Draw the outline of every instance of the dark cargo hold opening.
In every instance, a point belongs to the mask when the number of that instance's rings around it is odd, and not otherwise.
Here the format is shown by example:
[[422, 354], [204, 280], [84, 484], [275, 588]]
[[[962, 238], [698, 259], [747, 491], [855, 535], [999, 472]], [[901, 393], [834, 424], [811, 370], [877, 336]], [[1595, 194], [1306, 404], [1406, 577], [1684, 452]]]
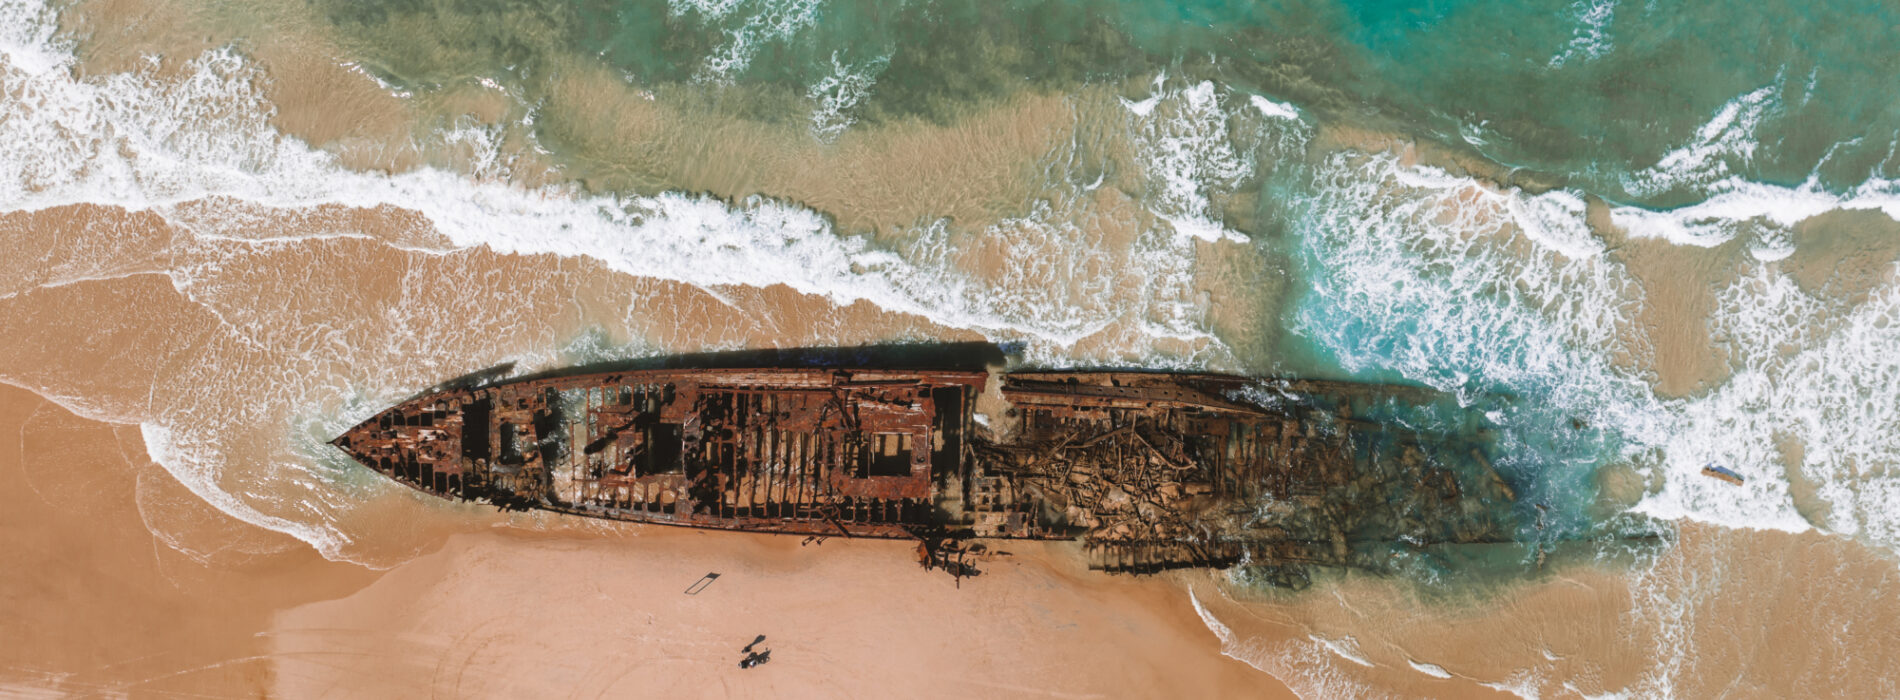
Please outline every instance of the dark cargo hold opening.
[[465, 404], [463, 408], [463, 420], [461, 441], [462, 455], [466, 458], [473, 460], [487, 459], [490, 455], [489, 426], [491, 402], [486, 399]]
[[660, 474], [681, 473], [684, 468], [682, 457], [682, 425], [675, 423], [655, 423], [639, 428], [646, 432], [643, 449], [634, 457], [634, 475], [641, 476]]

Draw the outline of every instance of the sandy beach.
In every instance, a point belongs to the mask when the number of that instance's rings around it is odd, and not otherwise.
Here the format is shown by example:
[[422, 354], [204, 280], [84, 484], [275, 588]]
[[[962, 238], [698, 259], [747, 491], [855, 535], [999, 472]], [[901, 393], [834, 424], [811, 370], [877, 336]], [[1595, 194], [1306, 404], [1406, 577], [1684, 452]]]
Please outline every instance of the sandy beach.
[[[312, 698], [519, 697], [1900, 697], [1900, 222], [1900, 113], [1877, 9], [1812, 4], [1438, 3], [1427, 13], [1348, 3], [827, 3], [808, 0], [362, 3], [351, 0], [0, 0], [0, 697]], [[1139, 578], [1088, 572], [1069, 544], [1005, 543], [962, 583], [919, 567], [908, 543], [716, 533], [603, 522], [433, 499], [376, 474], [326, 443], [348, 427], [439, 381], [504, 364], [520, 373], [686, 352], [989, 341], [1017, 368], [1140, 368], [1414, 384], [1446, 392], [1466, 415], [1420, 417], [1394, 437], [1425, 438], [1438, 420], [1483, 426], [1483, 468], [1512, 489], [1508, 543], [1404, 541], [1352, 571], [1181, 571]], [[1265, 533], [1282, 492], [1230, 511]], [[772, 661], [743, 670], [741, 649], [761, 634]], [[1703, 477], [1705, 464], [1734, 470], [1741, 484]]]
[[[591, 540], [537, 538], [505, 533], [454, 536], [440, 550], [395, 569], [350, 596], [279, 612], [272, 625], [276, 696], [597, 697], [1286, 697], [1290, 694], [1271, 677], [1219, 653], [1219, 644], [1170, 581], [1103, 577], [1070, 566], [1063, 547], [1028, 543], [982, 565], [984, 575], [961, 582], [914, 565], [906, 542], [831, 540], [804, 546], [794, 537], [704, 532], [649, 527]], [[741, 670], [742, 649], [761, 634], [772, 659], [759, 667]], [[686, 589], [713, 572], [719, 576], [692, 595]]]
[[[1085, 571], [1064, 545], [1025, 543], [982, 563], [983, 575], [962, 581], [917, 567], [908, 543], [833, 539], [802, 545], [800, 538], [645, 527], [572, 528], [557, 534], [473, 526], [435, 542], [435, 550], [385, 572], [324, 560], [304, 544], [232, 520], [194, 501], [144, 455], [136, 429], [84, 420], [25, 391], [0, 387], [0, 417], [21, 429], [0, 445], [0, 475], [31, 488], [7, 490], [0, 506], [0, 554], [13, 573], [0, 579], [0, 626], [13, 631], [0, 650], [0, 694], [232, 697], [893, 697], [1289, 697], [1273, 678], [1221, 653], [1175, 579], [1112, 577]], [[163, 540], [143, 518], [152, 502], [181, 510], [156, 529], [231, 547], [192, 555]], [[773, 660], [755, 669], [739, 669], [740, 650], [761, 633]], [[720, 576], [695, 596], [683, 591], [708, 572]], [[408, 516], [421, 521], [445, 517], [421, 507]]]
[[[1672, 691], [1689, 696], [1784, 697], [1804, 689], [1871, 697], [1895, 691], [1880, 670], [1900, 649], [1889, 629], [1900, 608], [1880, 592], [1895, 586], [1892, 565], [1848, 542], [1820, 535], [1748, 535], [1695, 526], [1654, 566], [1631, 576], [1577, 567], [1464, 604], [1419, 600], [1399, 581], [1352, 577], [1300, 595], [1264, 597], [1225, 587], [1210, 571], [1133, 578], [1086, 571], [1066, 543], [1007, 542], [963, 582], [918, 567], [904, 542], [784, 537], [556, 520], [513, 527], [493, 517], [398, 504], [392, 526], [441, 528], [425, 553], [385, 572], [325, 560], [301, 542], [235, 521], [198, 502], [145, 456], [135, 428], [84, 420], [26, 391], [0, 387], [0, 417], [19, 430], [0, 443], [0, 477], [28, 487], [6, 491], [0, 510], [0, 553], [13, 573], [0, 579], [0, 625], [14, 632], [0, 649], [0, 694], [231, 697], [888, 697], [1281, 697], [1348, 694], [1501, 697], [1642, 687], [1658, 678], [1656, 650], [1685, 643], [1705, 650]], [[773, 660], [757, 669], [739, 669], [742, 648], [762, 633]], [[1735, 631], [1767, 618], [1784, 621], [1738, 637]], [[720, 575], [693, 596], [685, 591], [709, 572]], [[1730, 578], [1713, 588], [1702, 581], [1718, 571]]]
[[0, 385], [0, 424], [15, 428], [0, 436], [0, 479], [22, 487], [0, 490], [0, 560], [7, 564], [0, 581], [0, 628], [7, 631], [0, 647], [0, 696], [253, 697], [268, 692], [274, 673], [266, 632], [277, 609], [346, 594], [376, 579], [372, 571], [327, 561], [296, 539], [233, 521], [186, 491], [145, 456], [137, 428], [85, 420], [30, 393]]

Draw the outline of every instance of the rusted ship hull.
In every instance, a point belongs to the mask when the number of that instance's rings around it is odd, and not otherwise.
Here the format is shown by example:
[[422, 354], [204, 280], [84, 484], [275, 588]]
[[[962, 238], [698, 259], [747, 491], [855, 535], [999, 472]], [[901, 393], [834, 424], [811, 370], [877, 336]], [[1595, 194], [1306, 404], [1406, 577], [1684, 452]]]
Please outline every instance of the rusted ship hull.
[[395, 407], [350, 430], [334, 442], [361, 462], [430, 494], [613, 519], [712, 528], [873, 537], [904, 537], [929, 521], [933, 470], [940, 474], [963, 459], [968, 402], [985, 380], [983, 372], [840, 372], [806, 369], [640, 371], [511, 382], [422, 396]]
[[[1355, 407], [1414, 396], [1416, 389], [1341, 383], [1256, 380], [1234, 376], [1123, 372], [1019, 372], [797, 369], [764, 368], [630, 371], [527, 379], [431, 393], [400, 404], [355, 427], [333, 441], [357, 460], [405, 484], [438, 496], [628, 521], [809, 535], [929, 539], [947, 537], [1083, 539], [1097, 568], [1138, 570], [1223, 565], [1247, 557], [1289, 562], [1343, 563], [1355, 536], [1383, 536], [1360, 514], [1378, 483], [1402, 482], [1425, 499], [1403, 504], [1407, 512], [1448, 508], [1465, 495], [1454, 477], [1415, 455], [1373, 449], [1385, 426], [1353, 418]], [[1486, 532], [1438, 534], [1438, 538], [1483, 538]]]

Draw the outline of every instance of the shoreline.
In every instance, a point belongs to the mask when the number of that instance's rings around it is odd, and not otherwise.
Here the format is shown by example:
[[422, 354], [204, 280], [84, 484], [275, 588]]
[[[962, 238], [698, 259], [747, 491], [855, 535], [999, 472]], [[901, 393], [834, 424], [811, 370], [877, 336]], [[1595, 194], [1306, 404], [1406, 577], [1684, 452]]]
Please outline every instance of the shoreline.
[[[324, 559], [305, 543], [236, 521], [198, 501], [145, 456], [135, 429], [83, 419], [25, 390], [0, 386], [0, 415], [21, 428], [17, 442], [0, 448], [0, 474], [29, 487], [0, 492], [0, 555], [18, 567], [0, 583], [0, 599], [43, 601], [46, 605], [0, 608], [0, 626], [18, 632], [0, 653], [0, 692], [159, 693], [304, 697], [334, 693], [393, 698], [437, 689], [438, 669], [454, 669], [457, 696], [517, 695], [557, 685], [610, 691], [632, 675], [614, 675], [615, 664], [654, 669], [655, 679], [678, 678], [687, 692], [810, 692], [829, 687], [831, 695], [950, 694], [1075, 697], [1164, 693], [1184, 689], [1200, 696], [1291, 697], [1273, 678], [1225, 657], [1170, 579], [1095, 575], [1061, 545], [1027, 542], [985, 565], [985, 575], [961, 582], [917, 566], [907, 542], [836, 539], [801, 547], [797, 538], [649, 526], [590, 528], [551, 522], [548, 533], [415, 507], [399, 522], [431, 529], [454, 520], [424, 553], [382, 572]], [[776, 652], [770, 665], [742, 671], [737, 651], [760, 632]], [[681, 591], [710, 569], [723, 575], [697, 597]], [[975, 669], [965, 680], [943, 668]]]
[[[669, 678], [690, 694], [801, 693], [1088, 697], [1174, 693], [1234, 698], [1389, 692], [1427, 695], [1636, 691], [1715, 692], [1729, 678], [1762, 695], [1804, 687], [1879, 694], [1895, 688], [1880, 664], [1900, 654], [1900, 642], [1881, 643], [1876, 631], [1900, 622], [1900, 604], [1881, 595], [1900, 583], [1891, 561], [1839, 536], [1739, 531], [1681, 522], [1679, 541], [1650, 565], [1606, 571], [1580, 563], [1467, 602], [1423, 601], [1389, 578], [1349, 575], [1294, 595], [1240, 595], [1207, 571], [1133, 577], [1090, 572], [1071, 544], [1009, 540], [976, 578], [957, 581], [916, 565], [908, 542], [834, 539], [804, 547], [793, 537], [634, 525], [594, 527], [547, 519], [514, 522], [399, 504], [390, 524], [432, 531], [422, 552], [380, 573], [324, 559], [302, 542], [240, 523], [198, 501], [146, 457], [135, 429], [82, 419], [25, 390], [0, 386], [0, 415], [21, 428], [15, 441], [0, 442], [0, 475], [28, 487], [0, 493], [0, 553], [23, 574], [0, 579], [0, 595], [54, 604], [0, 609], [0, 625], [22, 632], [0, 650], [0, 691], [412, 696], [425, 692], [516, 696], [555, 685], [604, 693], [660, 689]], [[774, 660], [759, 669], [739, 670], [740, 648], [763, 633]], [[1813, 625], [1873, 641], [1852, 652], [1801, 631]], [[722, 574], [695, 597], [683, 590], [709, 571]], [[1684, 643], [1697, 654], [1667, 654]]]

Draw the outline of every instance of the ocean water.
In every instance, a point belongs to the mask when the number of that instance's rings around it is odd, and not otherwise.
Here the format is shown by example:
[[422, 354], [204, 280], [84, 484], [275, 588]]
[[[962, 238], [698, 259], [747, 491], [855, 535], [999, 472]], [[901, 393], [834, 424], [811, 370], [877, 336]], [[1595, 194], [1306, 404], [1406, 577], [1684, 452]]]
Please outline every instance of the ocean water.
[[[1434, 588], [1548, 576], [1545, 554], [1628, 573], [1640, 613], [1661, 619], [1701, 598], [1654, 574], [1684, 522], [1721, 531], [1819, 533], [1888, 560], [1900, 551], [1900, 139], [1898, 57], [1884, 48], [1895, 10], [1879, 3], [1392, 2], [856, 2], [800, 0], [213, 3], [173, 0], [113, 4], [0, 0], [0, 211], [13, 261], [0, 264], [0, 378], [90, 417], [138, 426], [151, 455], [194, 494], [240, 520], [295, 535], [331, 557], [389, 567], [427, 544], [432, 528], [390, 537], [387, 524], [432, 505], [365, 473], [323, 446], [329, 435], [438, 380], [512, 360], [525, 371], [596, 359], [759, 346], [984, 339], [1019, 346], [1025, 365], [1128, 365], [1407, 382], [1445, 391], [1444, 402], [1393, 416], [1424, 433], [1485, 431], [1485, 452], [1521, 497], [1498, 507], [1519, 543], [1479, 553], [1422, 551], [1396, 572]], [[1372, 666], [1328, 637], [1271, 664], [1285, 680], [1328, 658]], [[1667, 692], [1684, 667], [1677, 658], [1631, 685], [1587, 692]], [[1571, 680], [1535, 674], [1487, 681], [1535, 695]], [[1698, 475], [1711, 462], [1748, 477], [1739, 488]], [[517, 527], [566, 527], [519, 517]]]

